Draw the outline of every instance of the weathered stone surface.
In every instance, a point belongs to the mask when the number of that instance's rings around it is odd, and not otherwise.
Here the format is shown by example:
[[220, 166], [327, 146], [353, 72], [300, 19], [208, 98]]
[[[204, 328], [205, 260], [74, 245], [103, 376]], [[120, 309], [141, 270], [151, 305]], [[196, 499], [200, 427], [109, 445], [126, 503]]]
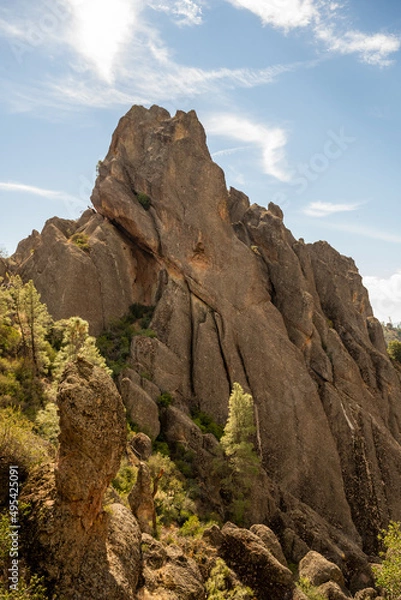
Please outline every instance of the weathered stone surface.
[[152, 492], [153, 488], [152, 481], [148, 465], [144, 462], [140, 462], [136, 482], [131, 491], [128, 497], [129, 504], [133, 513], [137, 519], [142, 533], [152, 534], [155, 533], [156, 517], [154, 501]]
[[366, 588], [364, 589], [359, 591], [355, 594], [354, 599], [355, 600], [374, 600], [376, 599], [378, 595], [377, 591], [373, 588]]
[[82, 360], [68, 366], [60, 385], [58, 399], [61, 429], [59, 454], [55, 472], [50, 465], [34, 472], [24, 489], [24, 499], [32, 507], [25, 524], [27, 557], [35, 570], [44, 574], [50, 590], [66, 600], [77, 600], [82, 598], [128, 600], [133, 600], [140, 573], [140, 530], [133, 515], [121, 504], [112, 503], [103, 510], [102, 503], [106, 488], [117, 472], [125, 445], [125, 421], [122, 401], [110, 377], [102, 370]]
[[152, 453], [152, 442], [150, 438], [142, 432], [138, 432], [130, 441], [130, 445], [135, 454], [138, 459], [142, 461], [146, 461], [150, 457]]
[[246, 585], [250, 586], [256, 592], [256, 596], [261, 600], [284, 600], [292, 598], [294, 589], [293, 577], [291, 571], [280, 563], [266, 547], [260, 538], [249, 530], [241, 529], [231, 524], [227, 524], [222, 528], [223, 540], [219, 550], [220, 555]]
[[143, 388], [137, 385], [127, 378], [123, 378], [120, 383], [120, 392], [130, 421], [138, 425], [141, 431], [145, 432], [154, 440], [160, 432], [159, 412], [156, 404]]
[[[51, 219], [47, 222], [41, 234], [35, 232], [18, 246], [16, 254], [12, 257], [23, 280], [33, 279], [42, 299], [55, 319], [66, 318], [77, 315], [89, 321], [91, 333], [97, 335], [111, 319], [123, 316], [133, 302], [148, 304], [157, 286], [157, 274], [139, 248], [133, 248], [121, 232], [92, 210], [90, 216], [84, 214], [78, 222], [61, 220], [57, 218]], [[74, 241], [74, 235], [79, 234], [88, 242], [87, 250], [80, 248]]]
[[268, 527], [262, 524], [254, 524], [250, 529], [251, 532], [255, 534], [260, 538], [267, 548], [280, 563], [286, 567], [289, 566], [288, 565], [279, 541], [277, 537], [272, 530]]
[[327, 582], [331, 581], [340, 585], [340, 586], [344, 586], [344, 578], [341, 571], [337, 565], [329, 561], [319, 553], [311, 550], [301, 561], [299, 565], [299, 575], [309, 580], [310, 583], [314, 586], [319, 586]]
[[181, 549], [177, 547], [164, 546], [149, 536], [143, 534], [142, 539], [143, 565], [143, 585], [138, 591], [138, 600], [204, 600], [205, 592], [200, 571], [194, 560], [185, 556]]
[[117, 390], [110, 377], [102, 370], [79, 358], [77, 363], [68, 367], [60, 384], [58, 398], [58, 405], [60, 417], [59, 458], [55, 473], [57, 490], [61, 499], [70, 505], [74, 513], [82, 520], [84, 527], [90, 527], [100, 512], [103, 495], [110, 482], [119, 468], [121, 456], [125, 447], [126, 432], [123, 406]]
[[317, 592], [321, 594], [325, 598], [328, 600], [348, 600], [351, 598], [350, 594], [345, 593], [345, 592], [338, 584], [333, 582], [332, 580], [321, 585], [317, 588]]

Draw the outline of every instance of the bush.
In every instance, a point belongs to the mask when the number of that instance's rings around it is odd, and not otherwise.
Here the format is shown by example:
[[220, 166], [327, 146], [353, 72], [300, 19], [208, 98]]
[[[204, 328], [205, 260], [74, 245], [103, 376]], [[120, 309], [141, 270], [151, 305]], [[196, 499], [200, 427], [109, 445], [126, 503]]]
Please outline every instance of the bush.
[[373, 567], [376, 583], [376, 585], [384, 589], [386, 598], [390, 600], [397, 600], [401, 594], [401, 523], [392, 521], [387, 530], [383, 530], [379, 536], [379, 540], [381, 540], [385, 549], [386, 550], [380, 554], [385, 558], [379, 567]]
[[393, 340], [389, 342], [387, 350], [389, 357], [399, 363], [401, 363], [401, 342], [397, 340]]
[[208, 414], [202, 411], [195, 409], [192, 414], [192, 419], [196, 425], [200, 428], [203, 433], [210, 433], [214, 435], [219, 441], [222, 436], [224, 431], [224, 427], [215, 422], [213, 418]]
[[162, 408], [167, 408], [173, 401], [173, 396], [168, 392], [163, 392], [157, 399], [156, 401], [159, 407]]
[[33, 423], [23, 416], [21, 412], [10, 407], [0, 410], [0, 455], [5, 462], [17, 464], [22, 469], [27, 471], [36, 464], [43, 462], [48, 459], [48, 454], [45, 442], [33, 432]]
[[89, 237], [87, 234], [80, 232], [76, 232], [70, 239], [71, 243], [75, 244], [78, 248], [86, 252], [90, 251], [89, 241]]
[[57, 445], [60, 431], [58, 410], [56, 404], [52, 402], [49, 402], [44, 409], [39, 410], [36, 416], [35, 423], [35, 430], [38, 434], [40, 436], [54, 445]]
[[255, 598], [253, 591], [248, 587], [243, 586], [242, 584], [235, 580], [231, 571], [223, 559], [217, 557], [216, 563], [210, 574], [209, 578], [206, 582], [205, 587], [207, 594], [207, 598], [211, 600], [251, 600]]
[[305, 577], [301, 577], [297, 583], [297, 587], [306, 595], [309, 600], [326, 600], [326, 597], [319, 593], [318, 589], [310, 583], [309, 579]]
[[150, 197], [146, 194], [142, 192], [138, 192], [140, 193], [137, 193], [137, 197], [138, 201], [142, 207], [146, 210], [150, 210], [149, 209], [151, 205], [151, 201]]
[[159, 522], [163, 525], [168, 526], [174, 523], [181, 525], [192, 515], [196, 512], [194, 503], [188, 496], [185, 487], [185, 480], [173, 461], [169, 457], [161, 455], [160, 453], [155, 453], [149, 458], [148, 465], [153, 479], [159, 475], [163, 469], [163, 474], [159, 481], [158, 491], [155, 497], [155, 506]]
[[197, 515], [191, 515], [184, 523], [181, 527], [179, 531], [180, 535], [185, 536], [183, 537], [201, 538], [205, 530], [218, 522], [214, 521], [209, 521], [206, 523], [200, 521]]
[[139, 304], [134, 304], [130, 306], [128, 313], [121, 318], [111, 321], [107, 327], [99, 336], [96, 343], [99, 350], [106, 360], [107, 364], [112, 371], [114, 378], [118, 376], [124, 368], [128, 367], [128, 361], [132, 339], [136, 335], [143, 335], [149, 337], [155, 337], [156, 333], [149, 328], [150, 323], [154, 310], [154, 306], [147, 306]]
[[138, 470], [134, 467], [125, 463], [121, 465], [119, 470], [115, 477], [112, 481], [112, 485], [115, 490], [119, 493], [123, 495], [128, 495], [135, 483], [137, 478], [137, 474]]

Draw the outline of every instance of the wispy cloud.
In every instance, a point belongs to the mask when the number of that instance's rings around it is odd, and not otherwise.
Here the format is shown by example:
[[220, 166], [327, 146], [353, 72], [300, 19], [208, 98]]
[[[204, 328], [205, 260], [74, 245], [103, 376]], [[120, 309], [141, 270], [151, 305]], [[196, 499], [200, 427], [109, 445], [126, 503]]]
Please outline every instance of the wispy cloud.
[[267, 174], [281, 181], [289, 181], [290, 175], [286, 162], [285, 155], [285, 147], [287, 143], [287, 134], [284, 129], [277, 127], [269, 127], [263, 124], [254, 122], [234, 114], [225, 113], [211, 116], [205, 120], [206, 126], [208, 133], [242, 141], [257, 147], [261, 154], [261, 160], [263, 171]]
[[51, 200], [72, 204], [85, 208], [85, 203], [79, 198], [62, 191], [51, 190], [25, 184], [12, 182], [0, 182], [0, 192], [17, 192], [37, 196]]
[[199, 3], [192, 0], [176, 0], [172, 2], [167, 0], [149, 0], [148, 2], [149, 6], [155, 10], [167, 13], [175, 20], [178, 25], [200, 25], [202, 22], [202, 8]]
[[392, 55], [401, 49], [401, 40], [400, 36], [384, 33], [366, 33], [353, 29], [348, 31], [341, 22], [341, 14], [342, 4], [328, 0], [225, 0], [235, 7], [249, 10], [261, 19], [263, 25], [270, 25], [276, 28], [283, 29], [286, 33], [295, 28], [310, 28], [316, 40], [324, 44], [327, 51], [344, 55], [351, 54], [357, 55], [362, 62], [383, 67], [388, 66], [393, 62]]
[[269, 24], [287, 31], [293, 28], [304, 27], [310, 24], [313, 19], [318, 15], [314, 0], [228, 0], [228, 2], [237, 8], [247, 9], [252, 12], [261, 19], [263, 24]]
[[307, 215], [313, 217], [317, 217], [317, 218], [330, 216], [337, 213], [353, 211], [358, 209], [362, 205], [359, 203], [337, 203], [323, 202], [317, 201], [319, 202], [313, 202], [304, 208], [302, 212]]
[[364, 276], [363, 281], [368, 290], [371, 303], [376, 317], [381, 321], [387, 322], [389, 318], [394, 322], [401, 322], [401, 272], [399, 271], [386, 278], [381, 278], [374, 276]]
[[318, 39], [322, 40], [326, 44], [329, 51], [336, 52], [344, 55], [349, 54], [357, 54], [362, 62], [373, 65], [383, 66], [389, 66], [393, 61], [389, 57], [400, 50], [401, 46], [401, 41], [400, 37], [394, 35], [381, 33], [371, 34], [366, 34], [359, 31], [352, 30], [346, 32], [340, 36], [336, 35], [331, 28], [317, 27], [316, 31]]

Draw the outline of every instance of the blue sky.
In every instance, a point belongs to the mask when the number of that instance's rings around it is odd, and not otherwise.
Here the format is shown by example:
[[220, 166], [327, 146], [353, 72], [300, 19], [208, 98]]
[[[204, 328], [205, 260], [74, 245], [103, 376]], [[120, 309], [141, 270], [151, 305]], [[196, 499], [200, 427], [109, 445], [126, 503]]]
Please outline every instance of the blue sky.
[[117, 120], [134, 104], [160, 104], [170, 111], [195, 109], [205, 126], [212, 155], [226, 172], [227, 183], [249, 194], [251, 201], [265, 206], [272, 200], [283, 207], [287, 227], [308, 242], [325, 239], [342, 253], [355, 259], [370, 293], [376, 315], [382, 320], [401, 321], [401, 256], [400, 205], [401, 175], [399, 152], [401, 128], [401, 6], [397, 0], [36, 0], [0, 0], [0, 119], [1, 123], [0, 202], [1, 209], [0, 246], [13, 253], [17, 242], [54, 215], [75, 219], [88, 205], [97, 161], [105, 156]]

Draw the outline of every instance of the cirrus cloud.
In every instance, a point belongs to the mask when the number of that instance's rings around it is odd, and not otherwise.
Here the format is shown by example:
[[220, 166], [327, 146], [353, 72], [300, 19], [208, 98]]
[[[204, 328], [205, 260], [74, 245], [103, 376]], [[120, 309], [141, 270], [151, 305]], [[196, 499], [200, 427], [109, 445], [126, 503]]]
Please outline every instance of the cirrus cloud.
[[303, 213], [309, 216], [318, 218], [323, 217], [330, 216], [337, 213], [346, 212], [357, 210], [361, 205], [358, 203], [335, 203], [316, 201], [318, 202], [313, 202], [303, 209]]

